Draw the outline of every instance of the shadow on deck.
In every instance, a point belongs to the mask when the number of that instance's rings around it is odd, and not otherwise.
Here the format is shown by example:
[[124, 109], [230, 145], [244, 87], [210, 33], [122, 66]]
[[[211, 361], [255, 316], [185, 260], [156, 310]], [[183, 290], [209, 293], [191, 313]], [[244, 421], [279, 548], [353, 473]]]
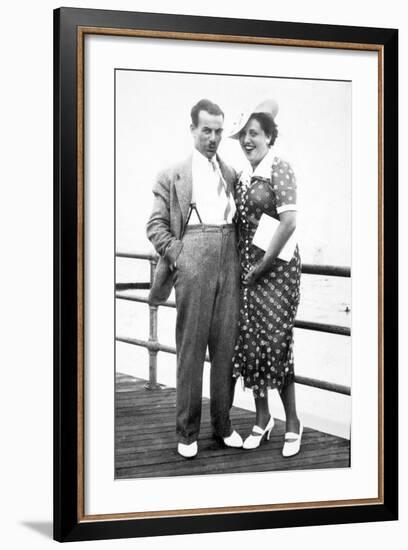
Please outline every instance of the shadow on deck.
[[[154, 477], [164, 477], [180, 475], [218, 474], [283, 470], [292, 470], [342, 468], [350, 467], [350, 441], [308, 428], [304, 429], [301, 449], [298, 455], [290, 458], [283, 458], [281, 453], [284, 437], [284, 421], [277, 420], [269, 441], [265, 442], [257, 449], [250, 451], [239, 449], [222, 448], [212, 437], [209, 413], [209, 400], [203, 397], [203, 405], [198, 455], [193, 460], [186, 460], [176, 453], [175, 418], [176, 397], [175, 389], [163, 386], [158, 390], [150, 391], [143, 388], [146, 381], [118, 373], [116, 378], [115, 443], [115, 479]], [[250, 432], [254, 419], [254, 414], [244, 409], [233, 407], [231, 416], [234, 427], [244, 437]]]

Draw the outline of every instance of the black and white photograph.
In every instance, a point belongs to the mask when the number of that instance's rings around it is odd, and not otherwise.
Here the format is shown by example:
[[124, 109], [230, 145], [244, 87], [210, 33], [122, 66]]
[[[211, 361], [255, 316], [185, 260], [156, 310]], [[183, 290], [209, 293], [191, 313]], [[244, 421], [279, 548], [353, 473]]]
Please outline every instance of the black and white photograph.
[[195, 550], [264, 548], [334, 550], [370, 545], [370, 550], [380, 550], [408, 536], [407, 458], [406, 424], [408, 401], [399, 389], [407, 387], [406, 346], [408, 293], [407, 278], [408, 193], [405, 151], [408, 146], [407, 103], [408, 84], [407, 59], [408, 22], [401, 1], [332, 3], [321, 0], [279, 2], [156, 0], [98, 0], [4, 4], [2, 42], [2, 260], [2, 486], [2, 548], [46, 550], [58, 542], [74, 542], [77, 549]]
[[55, 13], [58, 77], [56, 81], [56, 150], [56, 283], [63, 286], [55, 306], [66, 315], [56, 329], [55, 423], [56, 539], [83, 537], [170, 534], [393, 519], [395, 515], [395, 444], [389, 445], [395, 426], [389, 403], [395, 403], [396, 373], [383, 365], [392, 363], [395, 310], [385, 298], [384, 235], [393, 244], [394, 176], [392, 172], [394, 129], [381, 120], [393, 120], [391, 96], [395, 88], [395, 31], [269, 23], [261, 30], [254, 21], [63, 9]]
[[347, 469], [351, 467], [352, 399], [351, 321], [353, 308], [351, 288], [352, 202], [351, 183], [352, 147], [352, 83], [346, 80], [282, 77], [271, 69], [270, 76], [127, 69], [115, 68], [115, 253], [115, 479], [236, 474], [301, 470]]

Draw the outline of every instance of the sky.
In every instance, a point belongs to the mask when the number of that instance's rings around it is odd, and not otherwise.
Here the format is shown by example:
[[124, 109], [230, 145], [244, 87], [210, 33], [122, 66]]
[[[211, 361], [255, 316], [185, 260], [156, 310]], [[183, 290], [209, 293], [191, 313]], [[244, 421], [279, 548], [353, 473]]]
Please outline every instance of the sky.
[[200, 99], [206, 97], [219, 104], [225, 114], [224, 136], [218, 151], [222, 158], [238, 170], [242, 169], [246, 161], [237, 141], [228, 138], [228, 130], [241, 112], [268, 98], [273, 98], [280, 104], [277, 119], [279, 134], [275, 145], [276, 153], [291, 164], [297, 179], [299, 208], [297, 234], [303, 263], [350, 265], [351, 257], [351, 82], [268, 77], [140, 71], [134, 70], [115, 70], [116, 110], [116, 250], [145, 252], [152, 249], [145, 235], [145, 227], [152, 205], [152, 187], [158, 171], [187, 157], [193, 148], [190, 130], [190, 108]]

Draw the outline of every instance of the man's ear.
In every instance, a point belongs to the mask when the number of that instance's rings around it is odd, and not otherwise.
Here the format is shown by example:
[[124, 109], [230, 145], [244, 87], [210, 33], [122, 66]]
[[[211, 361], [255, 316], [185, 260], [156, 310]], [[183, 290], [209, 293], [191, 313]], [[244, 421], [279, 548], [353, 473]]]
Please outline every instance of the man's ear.
[[196, 127], [192, 122], [190, 125], [190, 131], [193, 132], [196, 128]]

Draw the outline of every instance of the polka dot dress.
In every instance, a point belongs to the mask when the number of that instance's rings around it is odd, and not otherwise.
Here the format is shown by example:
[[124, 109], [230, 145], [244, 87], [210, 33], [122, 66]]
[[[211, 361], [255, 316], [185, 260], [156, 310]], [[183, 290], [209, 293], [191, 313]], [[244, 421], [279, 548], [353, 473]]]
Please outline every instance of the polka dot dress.
[[240, 180], [237, 185], [236, 201], [237, 205], [237, 220], [239, 231], [239, 247], [241, 267], [241, 287], [239, 333], [233, 359], [233, 377], [241, 376], [245, 387], [251, 388], [256, 396], [262, 397], [266, 395], [267, 388], [276, 388], [280, 391], [294, 378], [293, 335], [293, 328], [300, 296], [299, 292], [301, 268], [299, 252], [297, 245], [290, 263], [277, 258], [271, 270], [262, 276], [251, 287], [243, 284], [245, 273], [262, 259], [265, 252], [251, 243], [262, 213], [266, 213], [278, 220], [281, 211], [296, 209], [296, 182], [294, 174], [288, 163], [274, 157], [271, 169], [271, 178], [266, 178], [254, 175], [248, 186]]

